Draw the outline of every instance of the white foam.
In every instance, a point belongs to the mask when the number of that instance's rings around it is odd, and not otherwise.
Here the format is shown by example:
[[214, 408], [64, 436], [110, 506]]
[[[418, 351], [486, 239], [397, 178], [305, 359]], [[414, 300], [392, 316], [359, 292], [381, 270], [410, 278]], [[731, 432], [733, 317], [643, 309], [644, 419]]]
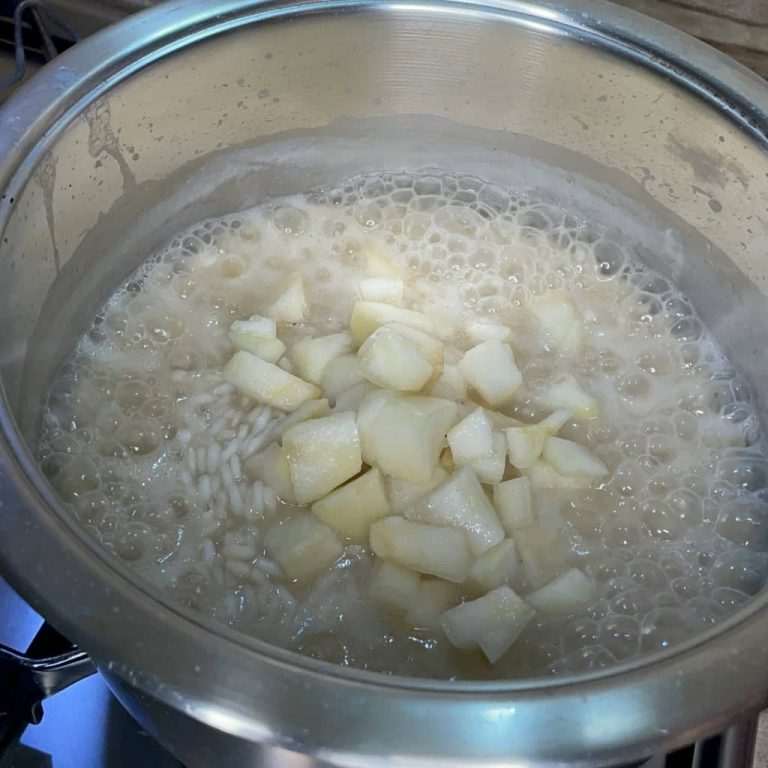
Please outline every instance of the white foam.
[[[516, 676], [592, 669], [674, 642], [736, 609], [763, 585], [768, 569], [765, 501], [768, 465], [754, 444], [761, 436], [749, 394], [682, 294], [635, 259], [632, 243], [607, 238], [602, 228], [557, 208], [467, 176], [392, 174], [354, 178], [338, 189], [317, 191], [196, 225], [151, 258], [109, 299], [53, 385], [39, 450], [48, 476], [93, 535], [175, 598], [250, 633], [321, 658], [389, 672], [443, 677]], [[585, 568], [601, 585], [595, 602], [564, 625], [537, 620], [527, 628], [514, 652], [492, 670], [478, 657], [451, 649], [439, 633], [413, 632], [363, 600], [369, 555], [356, 546], [307, 593], [283, 581], [277, 565], [264, 558], [263, 535], [285, 510], [272, 489], [247, 477], [242, 462], [266, 443], [280, 416], [239, 396], [220, 377], [232, 349], [226, 332], [233, 320], [264, 312], [276, 282], [296, 269], [306, 277], [311, 307], [307, 323], [280, 329], [285, 341], [344, 329], [371, 248], [387, 254], [404, 272], [408, 305], [433, 315], [453, 360], [472, 343], [462, 329], [470, 320], [507, 324], [527, 388], [511, 413], [528, 421], [542, 416], [535, 393], [557, 371], [569, 370], [601, 401], [602, 415], [596, 422], [566, 424], [562, 434], [590, 445], [613, 473], [602, 488], [544, 499], [555, 520], [565, 519], [563, 563]], [[586, 350], [577, 362], [558, 355], [525, 308], [530, 297], [553, 289], [566, 289], [587, 323]]]

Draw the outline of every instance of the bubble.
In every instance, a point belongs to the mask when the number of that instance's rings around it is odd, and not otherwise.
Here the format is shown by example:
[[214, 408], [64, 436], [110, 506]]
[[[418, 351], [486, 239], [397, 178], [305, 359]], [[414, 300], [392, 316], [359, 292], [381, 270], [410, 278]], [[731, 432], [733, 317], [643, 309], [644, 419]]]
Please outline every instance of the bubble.
[[627, 462], [622, 463], [615, 469], [614, 474], [613, 483], [621, 495], [628, 497], [635, 497], [647, 483], [647, 473], [635, 463]]
[[98, 453], [102, 456], [116, 458], [123, 458], [128, 455], [127, 449], [123, 445], [113, 438], [109, 437], [99, 439], [97, 447]]
[[668, 582], [668, 577], [663, 568], [658, 564], [650, 560], [644, 559], [635, 559], [629, 565], [629, 574], [634, 581], [640, 586], [654, 592], [660, 591], [666, 587]]
[[608, 523], [604, 526], [604, 537], [607, 544], [610, 548], [630, 547], [639, 543], [643, 538], [643, 531], [639, 524], [630, 520], [623, 520], [619, 519]]
[[688, 600], [699, 595], [701, 591], [701, 585], [699, 579], [686, 576], [682, 576], [672, 580], [671, 585], [673, 593], [684, 600]]
[[151, 545], [151, 534], [148, 527], [140, 523], [130, 523], [119, 530], [113, 541], [113, 547], [116, 554], [124, 560], [133, 561], [140, 560]]
[[602, 619], [599, 624], [598, 635], [599, 644], [605, 648], [617, 659], [629, 658], [635, 655], [639, 648], [641, 629], [637, 620], [629, 616], [609, 616]]
[[640, 644], [643, 651], [650, 652], [664, 649], [685, 639], [690, 633], [690, 629], [684, 617], [679, 610], [665, 607], [663, 608], [655, 608], [646, 615], [641, 624], [641, 635]]
[[608, 667], [615, 663], [616, 659], [610, 651], [602, 646], [597, 645], [587, 647], [573, 652], [565, 659], [567, 670], [574, 673], [595, 671]]
[[597, 242], [594, 246], [594, 252], [597, 263], [598, 272], [600, 279], [607, 280], [613, 279], [620, 273], [626, 262], [626, 254], [623, 248], [618, 244], [609, 240], [604, 240]]
[[750, 595], [733, 588], [717, 588], [712, 591], [712, 599], [724, 609], [728, 613], [735, 611], [743, 605], [749, 600]]
[[176, 529], [176, 516], [174, 511], [170, 506], [148, 503], [142, 503], [135, 506], [131, 513], [132, 519], [140, 522], [147, 526], [148, 529], [156, 533], [168, 533]]
[[589, 619], [579, 618], [568, 623], [562, 630], [561, 640], [566, 653], [595, 644], [597, 642], [599, 635], [597, 624], [593, 621]]
[[159, 447], [161, 440], [159, 432], [150, 422], [134, 421], [121, 424], [114, 433], [114, 438], [131, 454], [135, 456], [141, 456], [152, 453]]
[[768, 565], [767, 557], [748, 551], [738, 550], [721, 553], [715, 561], [712, 570], [712, 577], [714, 584], [718, 587], [725, 587], [737, 590], [748, 595], [754, 595], [763, 587]]
[[638, 356], [635, 360], [636, 365], [646, 373], [655, 376], [664, 376], [670, 373], [672, 365], [669, 355], [664, 351], [653, 350], [645, 352]]
[[130, 412], [140, 408], [149, 396], [150, 390], [146, 383], [139, 380], [130, 380], [121, 382], [116, 386], [116, 399], [121, 408], [127, 412]]
[[590, 569], [592, 576], [599, 582], [609, 582], [615, 578], [627, 576], [629, 572], [627, 562], [622, 559], [614, 557], [606, 557], [605, 559], [597, 561]]
[[50, 440], [50, 450], [56, 453], [77, 455], [81, 452], [81, 445], [77, 438], [72, 434], [66, 432], [57, 435]]
[[653, 607], [652, 597], [648, 591], [635, 585], [627, 588], [609, 601], [610, 608], [615, 613], [635, 616], [643, 614]]
[[726, 613], [725, 609], [716, 601], [712, 599], [704, 597], [697, 597], [688, 601], [685, 606], [683, 611], [683, 615], [687, 623], [702, 630], [706, 629], [719, 621]]
[[756, 498], [740, 497], [725, 503], [720, 511], [716, 526], [717, 532], [725, 538], [738, 544], [760, 551], [768, 550], [768, 504]]
[[74, 501], [74, 507], [79, 518], [84, 523], [90, 525], [96, 525], [103, 520], [105, 516], [110, 510], [110, 503], [105, 494], [99, 490], [93, 490], [93, 491], [81, 493]]
[[671, 334], [681, 341], [686, 342], [694, 341], [700, 338], [702, 331], [700, 322], [694, 318], [685, 318], [678, 321], [671, 327]]
[[275, 229], [283, 234], [294, 237], [298, 237], [302, 235], [306, 232], [309, 225], [309, 218], [306, 212], [290, 205], [282, 205], [275, 208], [272, 214], [271, 220]]
[[[101, 481], [97, 466], [92, 460], [83, 456], [66, 456], [66, 461], [63, 454], [55, 454], [44, 462], [44, 470], [55, 486], [61, 497], [66, 501], [71, 501], [84, 494], [98, 489]], [[55, 468], [52, 473], [52, 462], [57, 462]]]
[[696, 525], [701, 522], [702, 516], [702, 500], [699, 496], [688, 489], [676, 489], [669, 493], [666, 498], [667, 504], [671, 512], [677, 516], [685, 528], [689, 528]]
[[[241, 277], [247, 271], [247, 266], [244, 260], [237, 256], [227, 256], [221, 259], [219, 269], [222, 277], [229, 280], [233, 280]], [[165, 319], [170, 321], [170, 318]]]
[[680, 450], [680, 446], [676, 437], [668, 434], [659, 434], [655, 435], [651, 435], [648, 440], [648, 454], [658, 461], [664, 463], [668, 463], [675, 459]]
[[755, 491], [768, 486], [768, 463], [761, 457], [747, 454], [743, 456], [726, 456], [718, 464], [716, 478], [737, 488], [747, 491]]
[[655, 607], [677, 609], [681, 605], [681, 600], [678, 596], [671, 592], [663, 592], [656, 594], [653, 598], [653, 603]]

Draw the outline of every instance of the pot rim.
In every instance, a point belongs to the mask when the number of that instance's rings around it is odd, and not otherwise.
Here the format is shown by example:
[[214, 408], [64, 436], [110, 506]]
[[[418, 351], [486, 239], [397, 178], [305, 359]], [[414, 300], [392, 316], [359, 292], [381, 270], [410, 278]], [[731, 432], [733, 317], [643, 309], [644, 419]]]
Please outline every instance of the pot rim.
[[[644, 756], [651, 741], [679, 743], [703, 720], [715, 729], [744, 709], [759, 706], [768, 690], [768, 650], [758, 647], [768, 625], [768, 593], [757, 597], [731, 618], [669, 650], [642, 656], [589, 675], [502, 681], [450, 681], [386, 676], [319, 661], [244, 635], [173, 604], [94, 542], [63, 508], [22, 439], [4, 393], [0, 405], [0, 485], [5, 513], [0, 521], [0, 557], [21, 594], [92, 654], [98, 663], [136, 687], [220, 729], [249, 738], [280, 744], [296, 743], [296, 732], [250, 718], [247, 690], [215, 690], [220, 702], [213, 706], [206, 698], [221, 672], [211, 660], [238, 656], [238, 666], [260, 674], [306, 677], [334, 696], [354, 694], [378, 705], [406, 691], [426, 706], [450, 705], [465, 720], [496, 718], [494, 729], [520, 721], [517, 709], [530, 708], [525, 717], [561, 717], [566, 710], [553, 711], [553, 695], [571, 706], [582, 706], [591, 718], [613, 717], [618, 702], [647, 715], [650, 695], [700, 690], [697, 706], [679, 712], [674, 725], [628, 722], [591, 737], [592, 754]], [[129, 76], [182, 48], [245, 25], [318, 14], [327, 15], [351, 12], [491, 15], [505, 21], [594, 44], [657, 71], [709, 102], [763, 146], [768, 142], [768, 86], [752, 72], [687, 35], [631, 11], [594, 0], [532, 3], [513, 0], [428, 0], [299, 2], [295, 0], [193, 0], [180, 4], [166, 4], [147, 10], [105, 29], [54, 60], [9, 99], [0, 111], [0, 231], [4, 230], [17, 196], [42, 156], [77, 115]], [[67, 606], [64, 582], [54, 568], [38, 568], [33, 575], [15, 553], [27, 549], [30, 534], [40, 537], [42, 551], [56, 554], [56, 561], [79, 585], [90, 583], [87, 593], [97, 606], [112, 608], [110, 623]], [[186, 670], [168, 663], [175, 650], [170, 640], [186, 643], [184, 653], [201, 662]], [[154, 620], [166, 629], [161, 638], [147, 633], [138, 644], [134, 626], [149, 626]], [[439, 753], [466, 764], [466, 756], [447, 738]], [[329, 755], [360, 749], [349, 738], [330, 747]], [[713, 656], [705, 667], [722, 666], [703, 682], [703, 653]], [[626, 688], [636, 689], [636, 697], [621, 697]], [[127, 649], [126, 636], [135, 642]]]

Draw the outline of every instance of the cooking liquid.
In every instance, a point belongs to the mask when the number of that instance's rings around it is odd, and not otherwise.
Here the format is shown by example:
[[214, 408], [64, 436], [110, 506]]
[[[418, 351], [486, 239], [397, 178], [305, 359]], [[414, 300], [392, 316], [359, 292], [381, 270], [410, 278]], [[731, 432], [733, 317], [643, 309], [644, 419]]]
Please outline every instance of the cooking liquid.
[[[45, 472], [70, 509], [100, 542], [174, 599], [253, 636], [332, 662], [389, 673], [447, 678], [516, 677], [592, 670], [675, 643], [721, 620], [762, 588], [768, 569], [768, 464], [759, 448], [761, 433], [750, 395], [684, 295], [634, 258], [631, 243], [609, 239], [601, 228], [557, 208], [470, 177], [384, 174], [353, 179], [340, 187], [272, 201], [260, 207], [195, 225], [142, 265], [108, 300], [59, 372], [45, 408], [38, 452]], [[559, 434], [588, 446], [610, 469], [609, 477], [588, 490], [544, 491], [535, 498], [541, 523], [562, 532], [551, 555], [552, 577], [574, 565], [597, 582], [597, 598], [581, 614], [557, 621], [537, 616], [502, 660], [492, 667], [479, 653], [455, 650], [439, 631], [415, 630], [368, 599], [366, 584], [372, 558], [364, 547], [348, 545], [342, 558], [307, 589], [285, 580], [262, 546], [266, 532], [289, 512], [271, 489], [247, 476], [246, 459], [268, 444], [270, 428], [284, 416], [237, 393], [220, 375], [233, 350], [227, 333], [232, 321], [267, 312], [278, 280], [297, 270], [304, 274], [310, 306], [305, 323], [278, 328], [284, 342], [345, 330], [370, 248], [386, 254], [407, 273], [405, 305], [429, 314], [446, 337], [446, 358], [456, 360], [473, 344], [462, 330], [470, 319], [491, 319], [506, 325], [526, 385], [507, 413], [530, 423], [548, 415], [535, 405], [535, 396], [557, 372], [569, 371], [600, 401], [601, 417], [587, 422], [570, 421]], [[553, 289], [565, 289], [585, 319], [586, 344], [578, 359], [558, 355], [525, 307], [527, 298]]]

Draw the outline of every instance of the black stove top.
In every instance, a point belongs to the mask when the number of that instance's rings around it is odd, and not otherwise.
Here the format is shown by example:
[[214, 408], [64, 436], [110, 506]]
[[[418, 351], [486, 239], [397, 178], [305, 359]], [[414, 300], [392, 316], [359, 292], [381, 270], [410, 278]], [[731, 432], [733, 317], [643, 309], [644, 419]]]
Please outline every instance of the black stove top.
[[[112, 696], [99, 675], [92, 675], [45, 701], [43, 717], [39, 724], [27, 726], [18, 742], [11, 744], [0, 756], [0, 768], [181, 768], [180, 763], [167, 754], [155, 740], [143, 732]], [[6, 583], [0, 580], [0, 644], [16, 649], [27, 649], [41, 628], [42, 620]]]

